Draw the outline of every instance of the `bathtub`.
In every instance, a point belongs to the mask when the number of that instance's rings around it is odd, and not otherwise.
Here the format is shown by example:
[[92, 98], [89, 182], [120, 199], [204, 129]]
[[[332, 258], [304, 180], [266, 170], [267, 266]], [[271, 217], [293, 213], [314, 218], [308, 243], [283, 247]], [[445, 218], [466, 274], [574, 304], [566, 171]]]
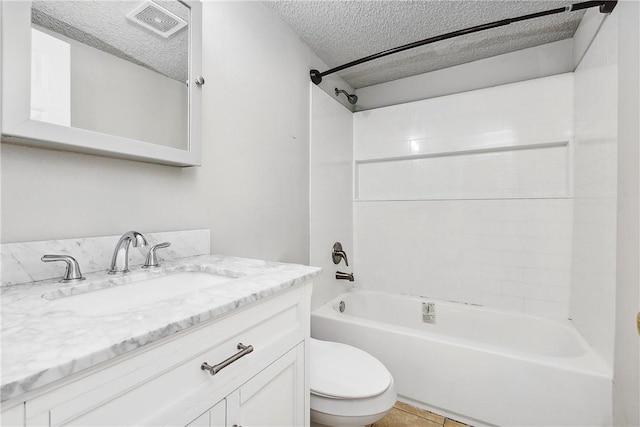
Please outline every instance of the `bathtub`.
[[[400, 400], [473, 425], [524, 426], [607, 426], [612, 424], [612, 372], [568, 321], [564, 322], [523, 314], [446, 301], [371, 291], [358, 290], [343, 294], [315, 310], [311, 317], [311, 335], [316, 338], [347, 343], [363, 349], [382, 361], [393, 375]], [[433, 303], [435, 307], [435, 323], [423, 322], [423, 303]], [[344, 312], [340, 312], [340, 302], [344, 302]]]

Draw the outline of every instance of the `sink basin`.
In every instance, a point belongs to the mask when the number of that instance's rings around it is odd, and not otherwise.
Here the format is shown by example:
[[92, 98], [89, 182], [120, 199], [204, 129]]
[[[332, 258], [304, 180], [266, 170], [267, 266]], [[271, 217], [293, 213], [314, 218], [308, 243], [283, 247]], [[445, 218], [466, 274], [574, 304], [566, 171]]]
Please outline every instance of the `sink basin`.
[[115, 312], [128, 311], [144, 305], [185, 295], [192, 292], [208, 288], [235, 279], [229, 276], [197, 271], [199, 272], [181, 272], [142, 280], [120, 285], [91, 290], [86, 292], [62, 297], [57, 299], [52, 299], [44, 295], [44, 299], [50, 299], [51, 308], [57, 310], [70, 310], [85, 314], [100, 315]]

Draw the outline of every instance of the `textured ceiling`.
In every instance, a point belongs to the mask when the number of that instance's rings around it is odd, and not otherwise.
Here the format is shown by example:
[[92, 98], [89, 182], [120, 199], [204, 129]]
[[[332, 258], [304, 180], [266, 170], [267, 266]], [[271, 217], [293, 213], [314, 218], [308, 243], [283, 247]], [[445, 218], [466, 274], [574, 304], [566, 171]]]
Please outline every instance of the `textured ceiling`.
[[[46, 0], [33, 2], [32, 11], [32, 21], [38, 25], [129, 61], [153, 70], [173, 79], [184, 82], [188, 79], [188, 30], [184, 28], [168, 39], [164, 38], [129, 21], [125, 16], [145, 1], [143, 0], [136, 1], [126, 0], [72, 0], [64, 1]], [[189, 22], [189, 9], [176, 0], [153, 0], [157, 4]]]
[[[266, 1], [267, 6], [274, 10], [330, 68], [382, 51], [416, 41], [486, 23], [570, 5], [576, 1], [508, 0], [432, 0], [410, 1]], [[501, 54], [572, 37], [585, 11], [579, 11], [542, 17], [435, 43], [382, 58], [336, 73], [354, 88], [359, 88], [457, 65]]]

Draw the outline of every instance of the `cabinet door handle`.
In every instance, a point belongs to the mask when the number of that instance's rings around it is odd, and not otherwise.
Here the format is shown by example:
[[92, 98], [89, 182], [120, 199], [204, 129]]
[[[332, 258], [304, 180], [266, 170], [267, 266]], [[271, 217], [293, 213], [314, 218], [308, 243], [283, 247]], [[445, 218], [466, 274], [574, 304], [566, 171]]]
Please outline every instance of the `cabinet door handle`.
[[227, 359], [217, 364], [212, 366], [204, 362], [201, 365], [201, 370], [208, 370], [212, 376], [214, 375], [227, 366], [244, 356], [250, 353], [254, 350], [253, 346], [251, 345], [246, 346], [241, 343], [238, 343], [237, 348], [240, 351]]

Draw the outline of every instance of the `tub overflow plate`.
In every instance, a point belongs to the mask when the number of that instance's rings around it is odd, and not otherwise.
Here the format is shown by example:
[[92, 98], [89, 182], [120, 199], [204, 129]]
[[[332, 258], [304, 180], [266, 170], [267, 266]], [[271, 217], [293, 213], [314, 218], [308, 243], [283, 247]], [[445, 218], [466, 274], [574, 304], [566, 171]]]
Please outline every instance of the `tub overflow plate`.
[[423, 302], [422, 305], [422, 318], [424, 323], [435, 323], [436, 319], [435, 304], [433, 303], [429, 303]]

